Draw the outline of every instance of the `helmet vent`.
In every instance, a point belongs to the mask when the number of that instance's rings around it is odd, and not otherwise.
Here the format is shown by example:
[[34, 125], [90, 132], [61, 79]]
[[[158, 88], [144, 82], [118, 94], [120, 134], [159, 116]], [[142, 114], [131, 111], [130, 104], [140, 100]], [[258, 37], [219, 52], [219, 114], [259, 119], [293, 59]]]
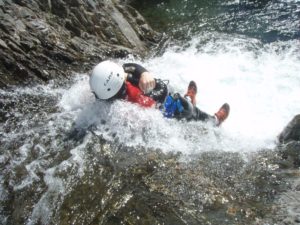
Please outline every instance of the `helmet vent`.
[[108, 88], [107, 91], [110, 91], [112, 89]]
[[119, 73], [117, 73], [118, 78], [119, 77]]

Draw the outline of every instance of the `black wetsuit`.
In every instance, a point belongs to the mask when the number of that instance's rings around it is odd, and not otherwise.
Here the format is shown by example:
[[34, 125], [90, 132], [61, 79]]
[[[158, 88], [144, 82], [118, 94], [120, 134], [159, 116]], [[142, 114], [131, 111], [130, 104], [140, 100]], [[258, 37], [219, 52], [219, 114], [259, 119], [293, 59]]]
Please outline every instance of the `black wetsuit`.
[[[198, 108], [195, 106], [193, 106], [191, 102], [179, 94], [175, 94], [180, 100], [184, 109], [182, 112], [175, 112], [174, 117], [179, 120], [184, 119], [189, 120], [187, 121], [194, 120], [199, 120], [203, 121], [214, 120], [214, 116], [212, 116], [202, 111]], [[138, 64], [132, 63], [127, 63], [123, 65], [124, 72], [125, 71], [128, 75], [127, 80], [135, 86], [138, 86], [140, 78], [142, 73], [147, 71], [145, 68]], [[156, 85], [154, 89], [149, 93], [145, 95], [150, 97], [156, 101], [157, 102], [163, 104], [168, 94], [168, 90], [167, 86], [163, 81], [159, 79], [155, 79], [156, 83]]]
[[[138, 87], [140, 78], [142, 73], [144, 72], [148, 72], [145, 68], [138, 64], [132, 63], [127, 63], [123, 65], [123, 67], [124, 71], [128, 74], [127, 79], [131, 84]], [[155, 87], [153, 90], [146, 94], [145, 95], [151, 98], [157, 102], [163, 104], [168, 94], [168, 88], [166, 84], [160, 79], [155, 79], [156, 83]]]
[[189, 121], [193, 120], [198, 121], [211, 121], [209, 120], [215, 121], [215, 117], [208, 114], [202, 111], [197, 107], [192, 104], [189, 100], [183, 97], [179, 94], [175, 94], [176, 98], [179, 98], [184, 109], [183, 112], [175, 112], [174, 117], [180, 120], [181, 119], [185, 119]]

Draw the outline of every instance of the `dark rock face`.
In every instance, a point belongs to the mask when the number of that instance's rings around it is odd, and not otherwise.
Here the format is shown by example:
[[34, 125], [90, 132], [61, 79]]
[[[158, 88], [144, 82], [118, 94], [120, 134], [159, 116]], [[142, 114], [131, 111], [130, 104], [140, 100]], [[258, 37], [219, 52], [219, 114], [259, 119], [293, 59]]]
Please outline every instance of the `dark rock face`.
[[280, 143], [279, 148], [282, 153], [286, 166], [291, 167], [289, 166], [299, 167], [300, 165], [300, 114], [294, 117], [284, 129], [280, 134], [278, 138]]
[[296, 115], [289, 123], [280, 134], [279, 137], [279, 141], [282, 143], [286, 143], [290, 141], [300, 141], [300, 114], [298, 115]]
[[0, 0], [0, 87], [17, 84], [31, 84], [69, 75], [74, 71], [79, 72], [85, 72], [90, 69], [97, 63], [105, 58], [117, 58], [124, 57], [131, 53], [140, 56], [146, 55], [150, 48], [159, 41], [160, 36], [149, 27], [143, 18], [136, 10], [129, 6], [123, 1], [110, 1], [90, 0], [86, 1], [78, 0]]

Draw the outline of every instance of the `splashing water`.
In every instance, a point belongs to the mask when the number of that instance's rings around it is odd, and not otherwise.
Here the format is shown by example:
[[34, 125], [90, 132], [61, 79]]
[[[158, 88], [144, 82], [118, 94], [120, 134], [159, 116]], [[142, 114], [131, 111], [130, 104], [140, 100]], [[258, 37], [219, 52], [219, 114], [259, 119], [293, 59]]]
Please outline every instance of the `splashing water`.
[[[10, 224], [10, 212], [6, 212], [6, 207], [19, 216], [25, 224], [47, 224], [49, 220], [54, 224], [64, 224], [63, 218], [70, 216], [70, 221], [82, 221], [86, 224], [95, 217], [102, 221], [109, 221], [110, 212], [122, 212], [122, 206], [133, 201], [141, 195], [146, 194], [146, 200], [153, 198], [155, 190], [159, 193], [159, 199], [165, 199], [169, 192], [179, 196], [180, 201], [193, 204], [177, 211], [184, 212], [187, 218], [192, 210], [202, 212], [207, 204], [209, 209], [216, 201], [216, 196], [221, 197], [223, 205], [235, 203], [233, 199], [247, 200], [244, 207], [251, 206], [252, 197], [259, 199], [261, 192], [266, 193], [272, 189], [269, 184], [278, 182], [276, 176], [269, 176], [269, 172], [278, 168], [269, 164], [270, 155], [259, 153], [246, 165], [238, 153], [249, 153], [273, 148], [276, 143], [276, 137], [293, 116], [300, 111], [299, 98], [300, 72], [299, 44], [298, 40], [280, 41], [267, 44], [245, 36], [208, 32], [195, 35], [182, 46], [173, 45], [168, 47], [163, 54], [143, 61], [131, 57], [117, 62], [137, 62], [144, 66], [158, 78], [170, 80], [170, 91], [184, 94], [190, 80], [196, 80], [198, 87], [197, 104], [200, 109], [213, 115], [225, 101], [231, 105], [231, 112], [229, 117], [219, 129], [208, 123], [178, 121], [164, 118], [159, 110], [142, 108], [136, 105], [122, 101], [108, 103], [96, 101], [89, 87], [89, 76], [85, 74], [76, 75], [71, 85], [57, 87], [55, 82], [30, 88], [17, 88], [9, 90], [0, 90], [1, 106], [0, 119], [0, 164], [3, 169], [0, 175], [0, 210], [5, 212], [0, 218], [2, 224]], [[168, 154], [175, 154], [183, 152], [186, 169], [181, 170], [172, 157], [168, 158]], [[161, 149], [165, 154], [157, 156], [163, 158], [155, 161], [155, 149]], [[118, 146], [126, 146], [139, 152], [135, 154]], [[75, 128], [81, 132], [73, 136], [71, 131]], [[214, 218], [218, 209], [211, 211]], [[174, 203], [170, 209], [179, 209]], [[139, 172], [145, 167], [146, 175]], [[94, 208], [81, 210], [81, 206]], [[102, 143], [102, 138], [112, 144]], [[160, 165], [149, 166], [154, 161]], [[91, 206], [89, 200], [98, 202]], [[222, 215], [215, 218], [223, 221]], [[20, 204], [25, 200], [27, 205]]]
[[180, 122], [163, 118], [159, 110], [149, 109], [143, 109], [135, 105], [121, 101], [117, 101], [111, 105], [100, 102], [95, 102], [89, 90], [88, 77], [83, 74], [84, 79], [77, 81], [70, 90], [66, 91], [59, 105], [66, 111], [82, 110], [77, 116], [78, 126], [88, 126], [96, 122], [97, 128], [97, 133], [111, 139], [116, 139], [129, 146], [146, 146], [150, 148], [161, 148], [166, 151], [180, 151], [187, 154], [203, 151], [221, 149], [227, 151], [254, 151], [265, 148], [272, 148], [276, 141], [276, 137], [287, 123], [300, 109], [298, 102], [300, 79], [298, 73], [300, 68], [299, 59], [296, 53], [299, 48], [299, 43], [294, 40], [283, 46], [280, 42], [264, 45], [254, 39], [244, 39], [240, 37], [228, 37], [223, 37], [205, 45], [201, 45], [201, 39], [195, 37], [188, 48], [182, 49], [175, 46], [161, 56], [155, 57], [144, 62], [139, 62], [132, 58], [118, 63], [131, 61], [141, 63], [158, 78], [170, 80], [170, 90], [184, 94], [190, 80], [195, 80], [198, 86], [197, 105], [201, 110], [213, 115], [225, 101], [231, 105], [231, 112], [229, 117], [220, 128], [214, 128], [209, 124], [201, 122]]

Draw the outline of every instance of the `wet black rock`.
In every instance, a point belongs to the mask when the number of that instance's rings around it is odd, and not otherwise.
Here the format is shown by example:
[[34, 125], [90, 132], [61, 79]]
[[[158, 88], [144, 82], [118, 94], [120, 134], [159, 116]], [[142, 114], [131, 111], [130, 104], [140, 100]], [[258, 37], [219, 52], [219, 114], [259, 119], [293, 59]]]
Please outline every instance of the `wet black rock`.
[[280, 134], [278, 137], [279, 143], [280, 141], [279, 148], [279, 149], [282, 153], [284, 159], [284, 163], [286, 166], [289, 165], [293, 167], [299, 167], [300, 165], [300, 114], [294, 117], [288, 124]]
[[279, 137], [279, 141], [282, 143], [286, 143], [290, 141], [300, 141], [300, 114], [298, 115], [296, 115], [289, 123], [280, 134]]
[[160, 39], [160, 35], [152, 30], [140, 14], [133, 8], [126, 4], [126, 1], [110, 1], [90, 0], [86, 1], [78, 0], [0, 0], [0, 87], [10, 86], [8, 85], [31, 84], [45, 82], [49, 80], [66, 77], [75, 72], [86, 72], [91, 69], [93, 65], [106, 58], [124, 57], [131, 53], [142, 57], [146, 55], [152, 47], [158, 43]]

